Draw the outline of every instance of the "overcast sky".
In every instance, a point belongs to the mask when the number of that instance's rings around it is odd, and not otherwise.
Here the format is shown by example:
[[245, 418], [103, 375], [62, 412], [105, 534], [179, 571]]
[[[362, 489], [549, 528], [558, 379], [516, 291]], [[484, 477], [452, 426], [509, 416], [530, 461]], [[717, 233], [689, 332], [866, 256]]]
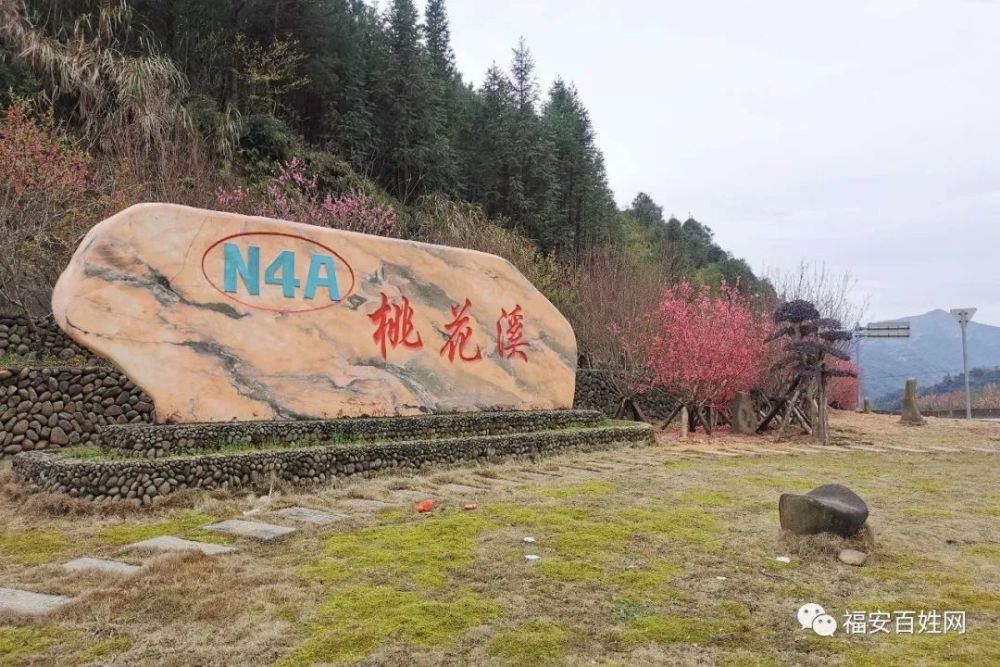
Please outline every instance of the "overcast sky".
[[869, 319], [885, 319], [964, 305], [980, 307], [976, 320], [1000, 324], [1000, 5], [989, 0], [745, 1], [450, 0], [448, 7], [459, 70], [478, 85], [491, 62], [509, 63], [511, 48], [522, 34], [532, 50], [543, 90], [559, 75], [574, 82], [590, 112], [617, 201], [624, 206], [641, 190], [680, 218], [690, 213], [713, 229], [720, 244], [759, 270], [765, 267], [793, 268], [803, 259], [854, 274], [871, 301]]

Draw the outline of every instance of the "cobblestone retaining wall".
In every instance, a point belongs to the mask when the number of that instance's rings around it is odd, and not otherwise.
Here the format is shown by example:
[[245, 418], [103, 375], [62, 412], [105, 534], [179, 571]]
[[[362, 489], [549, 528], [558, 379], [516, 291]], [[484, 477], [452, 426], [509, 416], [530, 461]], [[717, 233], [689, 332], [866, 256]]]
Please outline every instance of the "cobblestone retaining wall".
[[[577, 370], [574, 408], [599, 410], [613, 419], [621, 401], [621, 398], [608, 380], [606, 373], [598, 369], [581, 368]], [[639, 397], [638, 402], [648, 420], [662, 420], [668, 417], [676, 402], [667, 393], [660, 391], [654, 391]]]
[[100, 447], [106, 451], [127, 456], [154, 458], [215, 449], [236, 445], [253, 445], [280, 442], [311, 442], [344, 440], [389, 440], [486, 435], [557, 428], [597, 426], [605, 417], [597, 411], [556, 410], [543, 411], [461, 413], [419, 416], [323, 420], [234, 422], [170, 425], [134, 424], [109, 426], [99, 429]]
[[88, 351], [78, 345], [67, 336], [50, 317], [34, 320], [34, 328], [25, 316], [0, 314], [0, 355], [16, 355], [22, 357], [30, 357], [68, 360], [77, 357], [82, 357], [90, 364], [98, 363], [98, 359]]
[[127, 500], [148, 505], [154, 498], [187, 488], [215, 489], [219, 488], [264, 490], [274, 478], [295, 484], [321, 484], [340, 477], [384, 471], [416, 471], [428, 466], [495, 462], [512, 459], [533, 459], [570, 450], [596, 450], [624, 444], [645, 445], [654, 441], [650, 425], [638, 423], [581, 429], [569, 429], [523, 433], [399, 442], [306, 447], [277, 450], [153, 459], [131, 459], [96, 461], [65, 458], [45, 452], [30, 452], [15, 456], [13, 464], [14, 472], [34, 491], [63, 493], [90, 500]]
[[81, 368], [40, 368], [0, 369], [0, 458], [26, 451], [51, 449], [66, 446], [96, 444], [96, 430], [102, 425], [152, 422], [153, 407], [149, 398], [137, 387], [117, 371], [106, 367], [85, 367]]

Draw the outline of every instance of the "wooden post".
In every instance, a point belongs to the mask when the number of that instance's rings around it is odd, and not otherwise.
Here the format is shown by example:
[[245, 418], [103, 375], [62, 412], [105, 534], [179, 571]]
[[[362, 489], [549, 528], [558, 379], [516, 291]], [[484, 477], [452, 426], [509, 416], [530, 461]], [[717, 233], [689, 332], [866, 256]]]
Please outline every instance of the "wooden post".
[[787, 408], [775, 438], [775, 442], [780, 441], [785, 428], [788, 424], [791, 418], [792, 413], [796, 406], [800, 393], [800, 389], [797, 388], [793, 393], [787, 404]]
[[686, 404], [680, 408], [680, 436], [682, 439], [687, 437], [689, 426], [689, 417], [688, 410]]
[[683, 407], [683, 404], [679, 404], [675, 406], [666, 419], [663, 424], [662, 429], [666, 430], [675, 417], [679, 414]]

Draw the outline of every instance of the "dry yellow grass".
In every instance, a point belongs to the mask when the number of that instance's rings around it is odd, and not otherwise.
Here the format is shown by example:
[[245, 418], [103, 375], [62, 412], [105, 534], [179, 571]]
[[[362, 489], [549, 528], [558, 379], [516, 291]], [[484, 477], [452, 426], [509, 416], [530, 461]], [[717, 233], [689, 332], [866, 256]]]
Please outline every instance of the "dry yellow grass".
[[[679, 444], [668, 430], [656, 447], [564, 456], [539, 463], [440, 470], [418, 477], [378, 477], [319, 490], [281, 489], [268, 505], [251, 496], [186, 494], [145, 512], [21, 494], [6, 467], [0, 467], [0, 585], [78, 596], [78, 601], [46, 619], [0, 618], [0, 665], [277, 665], [336, 664], [401, 665], [572, 665], [698, 664], [739, 665], [951, 665], [1000, 663], [1000, 473], [1000, 456], [972, 449], [1000, 449], [1000, 425], [934, 419], [924, 428], [903, 427], [888, 416], [837, 414], [832, 421], [835, 443], [923, 450], [809, 452], [802, 437], [780, 445], [759, 437], [690, 438]], [[267, 507], [300, 504], [353, 515], [327, 528], [303, 527], [290, 539], [270, 546], [237, 541], [238, 553], [213, 558], [191, 555], [162, 558], [133, 579], [63, 573], [59, 564], [82, 555], [141, 562], [141, 555], [120, 550], [129, 541], [164, 532], [204, 540], [203, 524], [257, 510], [252, 518], [288, 523], [268, 516]], [[869, 502], [877, 545], [865, 568], [850, 568], [831, 555], [836, 546], [790, 549], [777, 528], [777, 495], [829, 482], [847, 483]], [[818, 637], [797, 628], [794, 611], [804, 602], [817, 602], [839, 616], [849, 609], [961, 609], [969, 615], [966, 635], [907, 637]], [[728, 456], [709, 453], [720, 450], [779, 450], [789, 454]], [[434, 497], [435, 511], [417, 515], [413, 497]], [[381, 500], [392, 505], [362, 509], [357, 499]], [[523, 559], [529, 552], [542, 556], [536, 564]], [[467, 501], [479, 504], [476, 511], [461, 510]], [[790, 553], [790, 565], [774, 560]]]

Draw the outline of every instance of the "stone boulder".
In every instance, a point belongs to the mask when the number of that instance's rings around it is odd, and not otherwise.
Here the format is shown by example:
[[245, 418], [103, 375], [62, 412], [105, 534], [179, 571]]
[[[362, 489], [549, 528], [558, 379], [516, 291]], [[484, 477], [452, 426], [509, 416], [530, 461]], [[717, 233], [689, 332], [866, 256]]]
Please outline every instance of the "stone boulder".
[[856, 534], [866, 522], [869, 512], [867, 505], [860, 497], [847, 487], [839, 484], [830, 484], [818, 487], [804, 495], [785, 493], [779, 498], [779, 515], [781, 528], [800, 535], [806, 535], [827, 532], [834, 533], [843, 537], [850, 537]]
[[911, 378], [906, 381], [902, 405], [901, 423], [909, 425], [925, 425], [926, 421], [919, 412], [916, 396], [917, 379]]
[[152, 398], [159, 423], [183, 423], [410, 415], [441, 412], [568, 409], [573, 403], [577, 350], [570, 322], [508, 261], [486, 253], [276, 220], [162, 204], [140, 204], [99, 223], [88, 232], [55, 287], [52, 299], [53, 315], [60, 328], [77, 343], [110, 360]]

